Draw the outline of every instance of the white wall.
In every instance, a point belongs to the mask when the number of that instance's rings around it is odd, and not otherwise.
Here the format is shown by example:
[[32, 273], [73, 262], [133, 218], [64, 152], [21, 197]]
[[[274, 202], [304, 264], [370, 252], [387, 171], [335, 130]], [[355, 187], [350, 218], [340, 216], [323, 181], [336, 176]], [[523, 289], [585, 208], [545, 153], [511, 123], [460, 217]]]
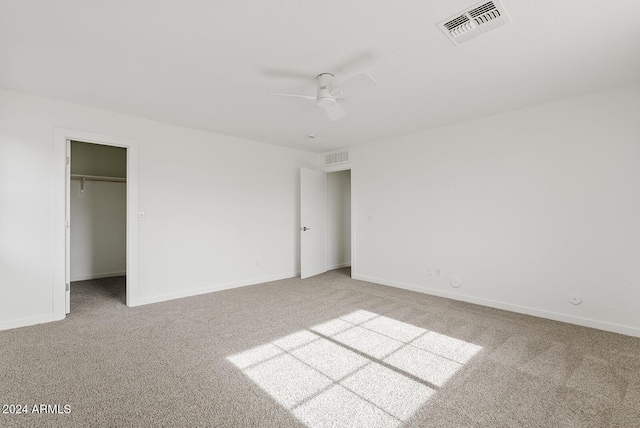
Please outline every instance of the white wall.
[[[357, 256], [354, 277], [579, 324], [640, 336], [640, 84], [508, 113], [408, 136], [351, 148], [357, 219]], [[580, 294], [584, 302], [574, 307], [566, 298], [570, 293]], [[460, 277], [463, 286], [456, 289], [448, 285], [451, 277]], [[428, 266], [441, 269], [442, 277], [428, 276]], [[374, 223], [366, 222], [369, 215], [374, 215]]]
[[327, 218], [328, 238], [327, 246], [328, 252], [328, 270], [351, 266], [351, 189], [350, 170], [327, 173], [327, 200], [328, 220]]
[[125, 148], [99, 144], [92, 144], [83, 142], [71, 141], [71, 174], [102, 176], [111, 177], [126, 178], [127, 160], [127, 154]]
[[138, 210], [146, 212], [146, 221], [139, 223], [139, 268], [137, 305], [235, 286], [294, 276], [299, 270], [299, 235], [298, 231], [299, 167], [317, 168], [318, 155], [200, 131], [172, 126], [152, 121], [4, 90], [0, 90], [0, 329], [54, 320], [52, 308], [54, 287], [53, 274], [59, 251], [53, 244], [62, 229], [54, 223], [54, 173], [63, 159], [54, 159], [53, 127], [60, 127], [128, 138], [138, 142]]
[[118, 276], [126, 274], [126, 182], [117, 182], [86, 181], [82, 192], [80, 180], [71, 180], [71, 264], [71, 281]]

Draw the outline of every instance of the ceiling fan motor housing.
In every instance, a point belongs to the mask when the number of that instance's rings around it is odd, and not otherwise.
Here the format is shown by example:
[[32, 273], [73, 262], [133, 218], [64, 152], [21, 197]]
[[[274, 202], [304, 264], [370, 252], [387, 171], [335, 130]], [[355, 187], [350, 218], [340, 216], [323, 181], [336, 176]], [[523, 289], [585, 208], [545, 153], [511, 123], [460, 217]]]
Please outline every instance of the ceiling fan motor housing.
[[333, 89], [333, 74], [327, 73], [323, 73], [317, 76], [318, 83], [318, 87], [316, 104], [320, 107], [325, 107], [323, 108], [332, 107], [336, 103], [335, 98], [330, 94]]

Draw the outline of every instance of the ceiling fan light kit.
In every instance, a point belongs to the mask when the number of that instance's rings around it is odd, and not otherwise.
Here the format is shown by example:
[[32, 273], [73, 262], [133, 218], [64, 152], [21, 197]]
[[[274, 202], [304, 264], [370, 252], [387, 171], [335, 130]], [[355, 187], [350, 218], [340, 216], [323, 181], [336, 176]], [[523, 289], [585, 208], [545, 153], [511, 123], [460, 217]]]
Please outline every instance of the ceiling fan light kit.
[[329, 73], [323, 73], [317, 76], [318, 85], [316, 105], [320, 107], [326, 108], [333, 107], [336, 103], [334, 96], [331, 93], [334, 75]]

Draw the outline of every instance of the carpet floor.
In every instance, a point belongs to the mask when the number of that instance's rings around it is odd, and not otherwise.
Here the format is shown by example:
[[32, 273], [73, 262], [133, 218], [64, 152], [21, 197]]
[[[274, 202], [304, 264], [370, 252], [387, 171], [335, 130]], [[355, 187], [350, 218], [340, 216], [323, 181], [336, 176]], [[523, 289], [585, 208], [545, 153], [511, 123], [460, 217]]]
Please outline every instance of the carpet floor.
[[72, 311], [65, 320], [0, 332], [0, 426], [302, 427], [640, 427], [640, 339], [354, 280], [346, 268], [305, 280], [295, 278], [133, 308], [124, 306], [125, 278], [113, 278], [73, 283]]

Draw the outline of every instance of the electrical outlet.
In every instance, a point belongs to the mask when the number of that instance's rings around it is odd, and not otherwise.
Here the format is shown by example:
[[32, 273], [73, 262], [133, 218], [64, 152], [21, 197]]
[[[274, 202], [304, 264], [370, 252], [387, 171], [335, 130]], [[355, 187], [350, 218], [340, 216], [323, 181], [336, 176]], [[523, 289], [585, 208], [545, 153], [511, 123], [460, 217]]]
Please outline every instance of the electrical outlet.
[[440, 268], [436, 268], [436, 275], [437, 277], [441, 277], [441, 273], [442, 273]]

